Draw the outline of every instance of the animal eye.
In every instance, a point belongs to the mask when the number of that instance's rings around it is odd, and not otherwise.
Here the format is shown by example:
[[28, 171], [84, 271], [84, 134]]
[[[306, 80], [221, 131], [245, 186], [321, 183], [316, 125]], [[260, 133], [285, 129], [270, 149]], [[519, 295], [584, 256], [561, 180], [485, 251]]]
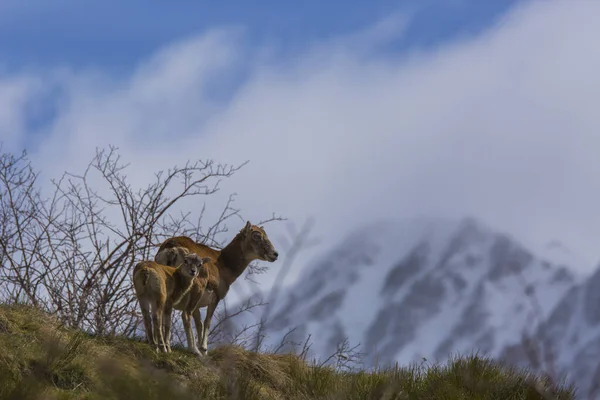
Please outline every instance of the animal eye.
[[256, 232], [253, 232], [252, 237], [255, 240], [260, 240], [261, 238], [261, 237], [260, 233]]

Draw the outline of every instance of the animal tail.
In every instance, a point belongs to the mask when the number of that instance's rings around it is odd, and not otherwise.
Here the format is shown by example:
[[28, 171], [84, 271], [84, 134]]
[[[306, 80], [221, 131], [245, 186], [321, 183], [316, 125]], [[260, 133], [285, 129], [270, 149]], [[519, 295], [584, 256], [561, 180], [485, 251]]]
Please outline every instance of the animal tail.
[[133, 273], [133, 282], [135, 289], [138, 294], [144, 293], [149, 283], [150, 279], [151, 272], [146, 263], [142, 261], [135, 266]]
[[142, 276], [143, 280], [142, 281], [144, 286], [147, 286], [149, 281], [150, 275], [148, 268], [144, 268], [142, 271]]

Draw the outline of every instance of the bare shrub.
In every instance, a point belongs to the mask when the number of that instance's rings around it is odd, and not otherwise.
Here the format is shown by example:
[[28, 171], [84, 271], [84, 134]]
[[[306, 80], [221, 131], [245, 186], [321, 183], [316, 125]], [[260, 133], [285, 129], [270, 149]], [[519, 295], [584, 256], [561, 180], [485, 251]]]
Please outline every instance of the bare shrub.
[[[138, 261], [153, 258], [156, 245], [165, 238], [183, 234], [218, 248], [222, 243], [221, 235], [227, 232], [227, 221], [232, 218], [241, 218], [239, 210], [233, 207], [235, 194], [231, 195], [214, 221], [206, 221], [206, 202], [199, 199], [217, 193], [221, 180], [230, 177], [247, 163], [235, 166], [216, 164], [213, 160], [189, 162], [155, 174], [153, 181], [143, 188], [137, 188], [128, 181], [126, 171], [129, 166], [123, 163], [115, 147], [99, 150], [82, 174], [65, 173], [59, 180], [53, 180], [50, 197], [43, 197], [36, 173], [24, 151], [19, 157], [3, 151], [0, 147], [0, 301], [7, 303], [19, 302], [34, 305], [56, 315], [64, 325], [101, 335], [133, 335], [140, 327], [141, 319], [131, 283], [130, 271]], [[196, 199], [200, 212], [175, 213], [176, 205], [184, 199]], [[254, 266], [251, 273], [262, 272]], [[282, 219], [274, 216], [268, 220]]]

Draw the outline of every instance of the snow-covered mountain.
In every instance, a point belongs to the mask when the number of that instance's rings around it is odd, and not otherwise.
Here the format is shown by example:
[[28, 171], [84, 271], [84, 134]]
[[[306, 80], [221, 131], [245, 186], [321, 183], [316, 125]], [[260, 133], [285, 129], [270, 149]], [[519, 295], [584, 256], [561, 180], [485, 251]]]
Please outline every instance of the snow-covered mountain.
[[[347, 337], [351, 345], [359, 344], [367, 367], [397, 362], [407, 364], [425, 359], [442, 361], [452, 354], [478, 352], [520, 364], [528, 362], [523, 348], [519, 347], [524, 333], [535, 335], [538, 330], [552, 336], [559, 344], [559, 363], [565, 368], [575, 367], [575, 360], [590, 359], [590, 364], [576, 366], [582, 371], [597, 366], [600, 354], [600, 297], [600, 272], [585, 282], [574, 273], [573, 262], [577, 262], [566, 249], [554, 243], [544, 252], [533, 253], [507, 234], [498, 232], [471, 218], [458, 221], [427, 219], [375, 223], [362, 227], [341, 240], [336, 246], [302, 268], [299, 278], [276, 299], [266, 329], [268, 343], [276, 344], [292, 328], [296, 328], [287, 340], [301, 342], [311, 334], [313, 356], [323, 358], [334, 352], [338, 343]], [[256, 314], [244, 313], [234, 320], [238, 324], [248, 324], [261, 317], [259, 308]]]

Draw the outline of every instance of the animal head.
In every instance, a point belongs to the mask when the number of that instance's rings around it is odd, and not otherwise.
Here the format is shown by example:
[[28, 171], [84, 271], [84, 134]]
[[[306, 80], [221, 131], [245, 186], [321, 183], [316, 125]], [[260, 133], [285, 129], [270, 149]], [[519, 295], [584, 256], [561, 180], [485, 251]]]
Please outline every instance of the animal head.
[[181, 247], [173, 247], [165, 249], [158, 253], [155, 257], [155, 261], [160, 264], [176, 267], [183, 263], [184, 257], [190, 253], [188, 249]]
[[202, 258], [198, 255], [194, 253], [187, 253], [183, 258], [183, 262], [179, 268], [186, 275], [193, 278], [202, 274], [202, 271], [205, 275], [206, 271], [203, 267], [203, 264], [211, 262], [211, 257], [206, 257]]
[[252, 255], [253, 257], [264, 261], [273, 262], [278, 259], [278, 253], [268, 237], [268, 236], [262, 226], [253, 225], [248, 221], [245, 226], [240, 232], [239, 234], [244, 242], [244, 249]]

